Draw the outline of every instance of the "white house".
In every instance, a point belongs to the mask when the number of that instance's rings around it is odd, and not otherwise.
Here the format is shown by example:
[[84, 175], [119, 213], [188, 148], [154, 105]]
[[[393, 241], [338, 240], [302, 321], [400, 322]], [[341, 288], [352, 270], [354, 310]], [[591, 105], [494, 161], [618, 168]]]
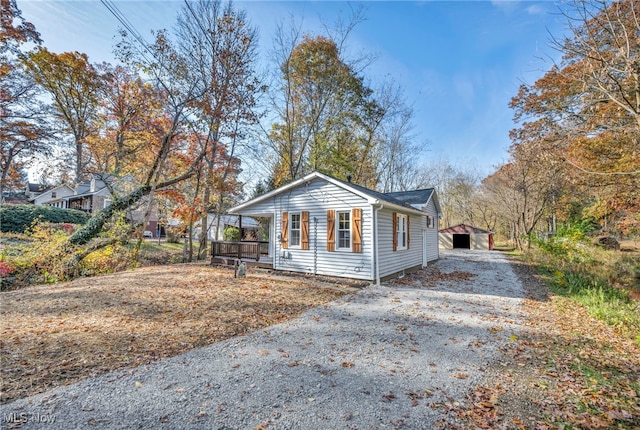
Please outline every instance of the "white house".
[[437, 224], [441, 212], [434, 189], [384, 194], [316, 172], [233, 208], [228, 212], [239, 215], [270, 218], [269, 262], [273, 269], [367, 280], [378, 282], [419, 269], [438, 257]]
[[66, 185], [61, 185], [33, 195], [33, 196], [30, 200], [36, 205], [47, 205], [62, 208], [68, 208], [66, 198], [75, 194], [74, 189]]

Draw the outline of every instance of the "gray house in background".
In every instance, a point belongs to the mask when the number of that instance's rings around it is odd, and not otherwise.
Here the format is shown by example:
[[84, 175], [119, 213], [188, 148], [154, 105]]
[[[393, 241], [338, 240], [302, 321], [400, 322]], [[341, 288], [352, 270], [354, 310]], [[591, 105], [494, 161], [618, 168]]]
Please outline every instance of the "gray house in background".
[[319, 173], [314, 172], [302, 178], [233, 208], [228, 213], [246, 216], [270, 218], [269, 263], [272, 269], [376, 281], [403, 275], [426, 266], [428, 262], [438, 258], [437, 228], [440, 209], [435, 191], [431, 189], [397, 193], [381, 193]]

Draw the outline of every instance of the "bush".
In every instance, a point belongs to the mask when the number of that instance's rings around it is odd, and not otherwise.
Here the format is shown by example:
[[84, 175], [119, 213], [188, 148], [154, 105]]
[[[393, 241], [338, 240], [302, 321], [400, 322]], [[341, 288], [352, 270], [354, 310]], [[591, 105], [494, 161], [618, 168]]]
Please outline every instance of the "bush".
[[234, 242], [239, 241], [239, 229], [234, 227], [228, 227], [224, 229], [223, 233], [223, 237], [224, 241], [230, 241]]
[[29, 205], [2, 205], [0, 208], [0, 229], [2, 232], [23, 233], [35, 223], [44, 222], [62, 224], [85, 224], [90, 217], [82, 211], [70, 209], [63, 209], [49, 206]]
[[64, 246], [68, 235], [59, 224], [38, 223], [30, 229], [30, 233], [21, 244], [15, 246], [11, 254], [7, 253], [2, 257], [6, 265], [10, 265], [13, 269], [10, 277], [3, 279], [1, 290], [10, 290], [33, 284], [56, 282], [65, 278], [63, 263], [66, 250]]

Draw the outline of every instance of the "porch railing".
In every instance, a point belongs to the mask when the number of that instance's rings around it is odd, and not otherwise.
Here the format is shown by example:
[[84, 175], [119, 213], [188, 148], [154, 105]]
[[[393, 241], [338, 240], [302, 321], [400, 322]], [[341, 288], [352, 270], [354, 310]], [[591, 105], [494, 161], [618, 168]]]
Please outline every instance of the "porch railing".
[[261, 256], [268, 256], [269, 252], [269, 241], [248, 241], [238, 242], [216, 241], [211, 241], [211, 257], [226, 257], [259, 261]]

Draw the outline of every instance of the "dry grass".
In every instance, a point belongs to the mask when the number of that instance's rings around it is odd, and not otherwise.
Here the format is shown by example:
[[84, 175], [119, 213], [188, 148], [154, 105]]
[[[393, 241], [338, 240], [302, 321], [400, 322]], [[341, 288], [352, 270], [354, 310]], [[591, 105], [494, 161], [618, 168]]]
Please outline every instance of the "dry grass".
[[176, 265], [150, 267], [104, 276], [80, 279], [55, 285], [43, 285], [2, 293], [0, 312], [2, 335], [0, 339], [1, 387], [0, 404], [120, 368], [135, 366], [209, 344], [292, 318], [310, 308], [329, 302], [351, 290], [346, 284], [326, 284], [310, 278], [255, 275], [234, 279], [233, 271], [201, 265]]

